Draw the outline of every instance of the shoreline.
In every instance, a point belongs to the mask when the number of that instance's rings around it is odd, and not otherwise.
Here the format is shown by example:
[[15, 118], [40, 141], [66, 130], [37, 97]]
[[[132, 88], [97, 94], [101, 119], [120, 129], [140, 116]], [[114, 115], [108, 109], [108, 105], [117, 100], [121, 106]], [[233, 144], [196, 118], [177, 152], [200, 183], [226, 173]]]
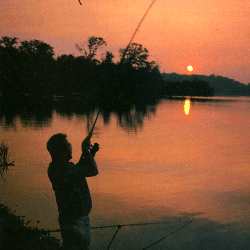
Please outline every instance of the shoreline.
[[0, 243], [1, 249], [6, 250], [24, 249], [37, 250], [45, 250], [43, 249], [52, 250], [57, 250], [61, 249], [60, 240], [53, 237], [46, 233], [46, 230], [43, 230], [26, 226], [22, 216], [17, 216], [7, 207], [0, 203]]

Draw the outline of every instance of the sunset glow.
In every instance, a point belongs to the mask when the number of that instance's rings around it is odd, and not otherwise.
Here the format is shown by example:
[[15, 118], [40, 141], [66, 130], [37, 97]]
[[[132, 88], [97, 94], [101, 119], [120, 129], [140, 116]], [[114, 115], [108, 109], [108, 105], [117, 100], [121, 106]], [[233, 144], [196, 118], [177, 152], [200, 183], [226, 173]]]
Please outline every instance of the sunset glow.
[[[162, 72], [183, 74], [187, 73], [186, 67], [191, 61], [196, 74], [209, 75], [213, 74], [228, 77], [246, 84], [250, 82], [249, 51], [250, 17], [249, 0], [226, 1], [212, 0], [208, 2], [195, 1], [191, 3], [183, 0], [171, 1], [158, 0], [153, 5], [134, 38], [133, 42], [142, 44], [149, 51], [150, 59], [158, 64]], [[95, 1], [86, 0], [80, 5], [78, 1], [63, 0], [59, 2], [55, 0], [48, 1], [15, 0], [11, 1], [2, 1], [1, 6], [0, 22], [1, 26], [0, 36], [19, 37], [19, 41], [37, 39], [50, 44], [54, 49], [56, 56], [63, 54], [80, 54], [75, 48], [75, 44], [85, 43], [90, 36], [104, 37], [108, 45], [106, 49], [115, 55], [114, 61], [119, 59], [118, 52], [120, 48], [125, 48], [144, 14], [153, 1], [149, 0], [124, 1], [126, 0], [114, 1], [101, 0]]]

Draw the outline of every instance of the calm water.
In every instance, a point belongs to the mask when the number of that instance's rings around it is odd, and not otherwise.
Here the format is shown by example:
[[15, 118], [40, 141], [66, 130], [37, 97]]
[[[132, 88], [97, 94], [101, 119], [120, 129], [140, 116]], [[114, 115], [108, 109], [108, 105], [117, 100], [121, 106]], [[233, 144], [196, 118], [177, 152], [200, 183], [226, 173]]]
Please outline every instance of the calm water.
[[[249, 231], [250, 217], [250, 154], [249, 150], [250, 140], [250, 98], [225, 98], [216, 98], [192, 100], [163, 100], [155, 106], [148, 106], [142, 113], [133, 108], [128, 115], [122, 116], [112, 113], [108, 120], [102, 116], [98, 119], [92, 141], [100, 143], [100, 150], [96, 156], [96, 160], [99, 167], [99, 175], [88, 180], [93, 200], [93, 208], [90, 215], [92, 226], [97, 226], [132, 223], [151, 222], [188, 218], [199, 223], [214, 223], [214, 225], [230, 225], [235, 232], [242, 232]], [[58, 229], [57, 210], [54, 194], [46, 173], [50, 158], [46, 148], [46, 143], [50, 136], [59, 132], [65, 132], [73, 146], [73, 160], [75, 163], [80, 155], [80, 143], [87, 134], [87, 127], [94, 120], [96, 112], [90, 117], [76, 112], [67, 113], [61, 112], [52, 108], [51, 113], [45, 114], [42, 118], [32, 113], [28, 115], [18, 113], [12, 117], [10, 122], [8, 115], [1, 115], [0, 126], [0, 139], [8, 144], [10, 152], [10, 161], [15, 160], [15, 166], [10, 168], [4, 176], [6, 181], [0, 180], [1, 202], [9, 207], [19, 215], [24, 215], [27, 222], [31, 220], [30, 225], [46, 229]]]

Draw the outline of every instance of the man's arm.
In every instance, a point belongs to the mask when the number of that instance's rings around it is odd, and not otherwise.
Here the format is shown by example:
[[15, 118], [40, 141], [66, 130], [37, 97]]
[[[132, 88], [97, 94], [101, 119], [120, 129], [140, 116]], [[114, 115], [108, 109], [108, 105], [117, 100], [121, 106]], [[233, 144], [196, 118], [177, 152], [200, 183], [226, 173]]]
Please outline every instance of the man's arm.
[[81, 170], [82, 174], [86, 177], [96, 176], [98, 174], [98, 170], [97, 165], [95, 161], [93, 156], [88, 152], [81, 155], [81, 157], [79, 161], [76, 165], [81, 167], [82, 168]]
[[93, 156], [91, 155], [90, 150], [90, 146], [91, 144], [90, 139], [91, 135], [88, 135], [84, 140], [82, 143], [82, 154], [79, 161], [76, 165], [81, 167], [81, 171], [84, 176], [87, 177], [95, 176], [98, 174], [98, 170], [96, 162]]

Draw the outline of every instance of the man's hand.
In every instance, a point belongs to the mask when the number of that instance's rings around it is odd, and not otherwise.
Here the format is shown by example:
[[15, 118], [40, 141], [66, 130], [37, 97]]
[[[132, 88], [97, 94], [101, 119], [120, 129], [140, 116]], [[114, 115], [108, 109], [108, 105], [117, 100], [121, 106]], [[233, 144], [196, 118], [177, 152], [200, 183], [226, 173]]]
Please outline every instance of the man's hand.
[[83, 141], [81, 147], [82, 148], [82, 152], [84, 156], [89, 155], [89, 151], [91, 146], [91, 142], [90, 139], [92, 135], [90, 133]]
[[93, 147], [91, 148], [90, 153], [94, 158], [96, 153], [98, 150], [99, 152], [99, 144], [98, 143], [94, 143]]
[[[99, 150], [99, 144], [95, 144], [91, 149], [91, 141], [90, 141], [92, 134], [90, 133], [83, 141], [81, 145], [82, 150], [82, 154], [79, 161], [76, 165], [81, 166], [81, 168], [83, 176], [88, 177], [94, 176], [98, 174], [98, 169], [94, 158], [94, 154]], [[92, 153], [92, 149], [94, 150]]]
[[89, 134], [83, 141], [81, 146], [82, 148], [82, 155], [85, 156], [89, 156], [89, 154], [93, 156], [94, 158], [96, 153], [98, 150], [99, 152], [99, 144], [97, 143], [95, 143], [92, 147], [90, 139], [92, 135], [93, 134]]

